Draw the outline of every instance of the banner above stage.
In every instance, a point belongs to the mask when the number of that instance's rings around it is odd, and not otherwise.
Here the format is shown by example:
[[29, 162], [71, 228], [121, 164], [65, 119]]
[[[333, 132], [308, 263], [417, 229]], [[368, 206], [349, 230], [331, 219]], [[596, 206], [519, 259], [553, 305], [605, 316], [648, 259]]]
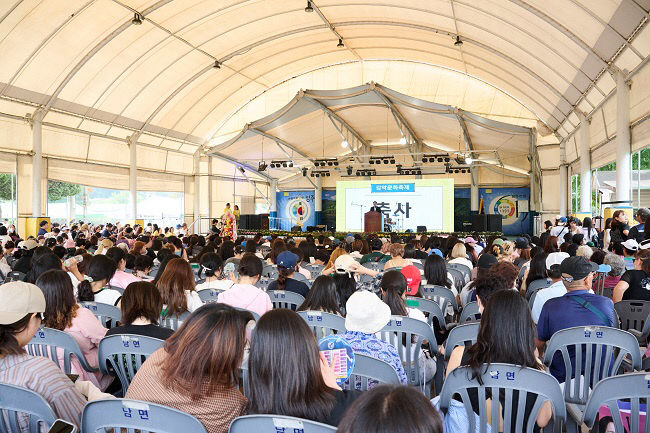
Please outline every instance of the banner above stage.
[[369, 211], [375, 201], [384, 215], [384, 222], [390, 222], [390, 230], [395, 231], [417, 230], [417, 226], [425, 226], [427, 231], [453, 231], [454, 197], [454, 186], [453, 179], [427, 179], [403, 181], [400, 179], [383, 181], [338, 181], [336, 196], [336, 226], [338, 231], [363, 231], [363, 215]]

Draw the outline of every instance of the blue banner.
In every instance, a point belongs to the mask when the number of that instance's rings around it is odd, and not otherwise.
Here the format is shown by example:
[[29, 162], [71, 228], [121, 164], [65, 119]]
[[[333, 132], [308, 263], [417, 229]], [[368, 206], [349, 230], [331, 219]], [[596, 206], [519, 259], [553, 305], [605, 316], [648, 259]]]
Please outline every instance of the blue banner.
[[386, 184], [382, 183], [380, 184], [371, 184], [371, 193], [384, 192], [415, 192], [415, 183], [400, 183]]
[[300, 225], [305, 230], [307, 226], [314, 226], [316, 221], [315, 214], [315, 205], [314, 207], [315, 194], [313, 190], [309, 191], [283, 191], [277, 192], [277, 216], [279, 219], [279, 224], [278, 229], [289, 230], [296, 225]]
[[525, 233], [530, 233], [531, 229], [530, 215], [528, 211], [528, 205], [530, 194], [530, 188], [480, 188], [478, 196], [484, 200], [484, 208], [486, 214], [500, 214], [502, 218], [503, 229], [502, 230], [505, 235], [517, 235]]

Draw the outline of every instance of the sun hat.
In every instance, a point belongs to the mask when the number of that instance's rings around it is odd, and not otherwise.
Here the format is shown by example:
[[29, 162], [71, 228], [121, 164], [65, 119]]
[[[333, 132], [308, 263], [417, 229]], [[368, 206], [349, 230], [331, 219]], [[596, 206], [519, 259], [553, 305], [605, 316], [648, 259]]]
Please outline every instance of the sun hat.
[[75, 248], [76, 244], [75, 244], [74, 240], [70, 239], [67, 239], [64, 244], [64, 248]]
[[628, 250], [635, 251], [639, 249], [639, 245], [637, 241], [634, 239], [629, 239], [622, 243], [622, 246]]
[[0, 324], [7, 325], [17, 322], [30, 313], [41, 313], [45, 311], [46, 304], [44, 296], [40, 288], [33, 284], [21, 281], [13, 281], [0, 286]]
[[408, 288], [407, 295], [415, 295], [418, 291], [422, 279], [421, 274], [419, 269], [413, 265], [409, 265], [401, 268], [401, 273], [405, 276], [407, 283]]
[[503, 245], [504, 241], [502, 238], [498, 238], [493, 241], [493, 245], [499, 245], [499, 246]]
[[571, 256], [568, 253], [564, 252], [552, 252], [547, 256], [546, 261], [546, 269], [551, 270], [552, 265], [561, 265], [561, 263], [567, 258]]
[[35, 248], [39, 246], [37, 242], [35, 240], [31, 239], [26, 239], [28, 240], [23, 241], [18, 244], [18, 247], [25, 250], [30, 250]]
[[345, 326], [346, 330], [354, 332], [359, 332], [367, 334], [373, 334], [381, 330], [387, 324], [391, 317], [390, 307], [374, 294], [366, 290], [359, 290], [351, 295], [346, 304], [346, 313]]
[[338, 257], [335, 262], [335, 269], [337, 274], [351, 274], [358, 263], [350, 254], [345, 254]]
[[465, 238], [463, 242], [469, 244], [476, 244], [477, 242], [473, 237], [469, 236]]
[[283, 251], [278, 255], [276, 260], [277, 266], [287, 269], [294, 269], [297, 264], [298, 256], [290, 251]]
[[530, 245], [528, 239], [527, 239], [523, 237], [520, 237], [515, 240], [515, 247], [518, 249], [525, 249], [529, 248]]

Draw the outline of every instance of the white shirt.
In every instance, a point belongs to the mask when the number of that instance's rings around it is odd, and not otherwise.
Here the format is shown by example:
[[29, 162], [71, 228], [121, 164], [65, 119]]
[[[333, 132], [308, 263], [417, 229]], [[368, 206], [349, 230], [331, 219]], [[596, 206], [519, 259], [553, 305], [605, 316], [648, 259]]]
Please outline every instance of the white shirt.
[[559, 225], [561, 226], [556, 226], [552, 227], [551, 232], [550, 231], [551, 236], [555, 236], [558, 237], [558, 245], [561, 245], [564, 241], [564, 234], [565, 236], [569, 232], [570, 228], [569, 227], [565, 227], [565, 225]]
[[231, 280], [225, 279], [223, 280], [219, 280], [207, 281], [200, 284], [196, 285], [196, 291], [207, 290], [211, 289], [222, 290], [226, 290], [232, 287], [235, 283]]
[[449, 263], [461, 264], [467, 266], [470, 272], [473, 268], [473, 266], [471, 261], [466, 258], [460, 257], [459, 258], [455, 258], [449, 261]]
[[187, 297], [187, 301], [188, 311], [193, 312], [197, 309], [201, 307], [203, 304], [197, 292], [193, 291], [185, 290], [185, 293]]
[[118, 291], [111, 289], [103, 289], [101, 292], [95, 293], [94, 297], [94, 301], [98, 303], [102, 303], [115, 306], [122, 295]]
[[408, 317], [414, 319], [422, 321], [422, 322], [427, 323], [426, 317], [422, 311], [418, 309], [414, 308], [411, 308], [407, 307]]
[[538, 290], [536, 293], [534, 302], [533, 307], [531, 311], [532, 317], [535, 323], [537, 323], [539, 319], [543, 306], [545, 302], [553, 298], [560, 297], [567, 293], [566, 288], [561, 280], [554, 283], [550, 286], [546, 288]]

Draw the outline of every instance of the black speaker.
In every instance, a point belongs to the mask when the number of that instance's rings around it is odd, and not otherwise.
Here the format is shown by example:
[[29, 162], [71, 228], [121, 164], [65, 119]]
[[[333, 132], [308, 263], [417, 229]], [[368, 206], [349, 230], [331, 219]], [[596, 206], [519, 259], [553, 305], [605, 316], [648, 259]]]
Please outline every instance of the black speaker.
[[485, 232], [502, 232], [502, 216], [497, 214], [477, 214], [472, 216], [472, 231]]
[[316, 231], [316, 226], [307, 226], [306, 229], [307, 232], [312, 232]]
[[425, 232], [427, 231], [426, 226], [417, 226], [417, 232], [420, 233]]

